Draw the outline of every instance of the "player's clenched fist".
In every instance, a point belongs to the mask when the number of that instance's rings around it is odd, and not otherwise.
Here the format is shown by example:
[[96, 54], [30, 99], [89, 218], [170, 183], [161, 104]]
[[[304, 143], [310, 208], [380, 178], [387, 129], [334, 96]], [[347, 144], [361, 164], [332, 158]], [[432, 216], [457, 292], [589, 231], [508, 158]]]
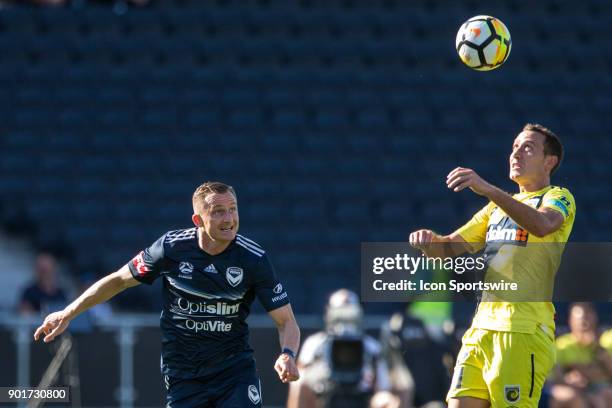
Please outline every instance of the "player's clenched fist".
[[446, 182], [447, 183], [447, 187], [455, 192], [458, 192], [466, 188], [469, 188], [477, 194], [485, 196], [492, 190], [493, 186], [480, 177], [474, 170], [467, 168], [457, 167], [448, 174]]
[[62, 333], [67, 327], [70, 321], [65, 315], [64, 311], [60, 311], [49, 314], [44, 320], [41, 326], [37, 328], [34, 334], [34, 340], [38, 340], [44, 332], [45, 336], [42, 340], [46, 343], [52, 341], [56, 337]]
[[410, 245], [418, 249], [423, 249], [430, 245], [435, 239], [436, 235], [433, 231], [426, 229], [423, 229], [412, 232], [409, 237], [409, 241]]
[[298, 380], [300, 376], [295, 362], [294, 358], [288, 355], [283, 353], [278, 358], [275, 363], [274, 367], [281, 381], [285, 383]]

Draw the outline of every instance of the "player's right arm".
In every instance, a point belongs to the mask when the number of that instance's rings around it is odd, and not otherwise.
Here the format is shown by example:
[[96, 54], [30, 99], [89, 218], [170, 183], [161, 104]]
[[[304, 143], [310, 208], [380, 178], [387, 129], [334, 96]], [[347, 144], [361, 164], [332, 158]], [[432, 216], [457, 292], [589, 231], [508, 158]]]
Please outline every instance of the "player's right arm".
[[467, 244], [463, 237], [455, 232], [448, 235], [440, 235], [429, 229], [421, 229], [410, 233], [409, 242], [411, 246], [422, 251], [427, 257], [454, 257], [462, 254], [468, 251], [469, 249]]
[[493, 204], [489, 203], [474, 215], [471, 220], [451, 234], [447, 235], [440, 235], [428, 229], [422, 229], [415, 231], [410, 234], [409, 241], [410, 245], [421, 250], [427, 257], [441, 257], [441, 258], [458, 256], [466, 252], [474, 253], [481, 249], [485, 241], [487, 225]]
[[58, 312], [52, 313], [46, 317], [43, 323], [34, 333], [34, 339], [38, 340], [44, 332], [44, 342], [50, 342], [65, 330], [71, 320], [84, 311], [98, 304], [108, 300], [127, 288], [143, 283], [150, 284], [163, 273], [165, 256], [164, 245], [166, 233], [149, 247], [142, 251], [123, 267], [117, 271], [97, 281], [80, 296], [63, 310]]
[[36, 330], [34, 334], [34, 339], [37, 340], [44, 334], [43, 342], [49, 342], [62, 333], [67, 327], [70, 321], [81, 313], [94, 306], [110, 299], [127, 288], [141, 284], [133, 276], [127, 264], [119, 270], [104, 277], [93, 284], [75, 300], [63, 310], [49, 314], [44, 320], [42, 324]]

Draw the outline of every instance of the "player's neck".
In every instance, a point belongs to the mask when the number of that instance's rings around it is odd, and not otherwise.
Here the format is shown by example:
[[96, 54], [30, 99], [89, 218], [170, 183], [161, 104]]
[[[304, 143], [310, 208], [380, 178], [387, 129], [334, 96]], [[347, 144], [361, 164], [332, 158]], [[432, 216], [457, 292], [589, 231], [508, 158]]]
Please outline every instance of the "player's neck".
[[540, 190], [550, 185], [550, 180], [551, 179], [547, 178], [545, 179], [530, 181], [523, 183], [519, 184], [520, 193], [531, 192], [539, 191]]
[[198, 228], [198, 244], [201, 249], [205, 252], [210, 255], [217, 255], [222, 252], [230, 245], [231, 241], [224, 241], [214, 240], [209, 237], [203, 229]]

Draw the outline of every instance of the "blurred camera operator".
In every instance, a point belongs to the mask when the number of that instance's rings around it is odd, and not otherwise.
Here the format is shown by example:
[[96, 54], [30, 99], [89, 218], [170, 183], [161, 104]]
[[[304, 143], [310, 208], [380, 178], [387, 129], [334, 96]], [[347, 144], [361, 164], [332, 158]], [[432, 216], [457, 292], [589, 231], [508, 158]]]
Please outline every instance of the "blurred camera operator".
[[[390, 387], [386, 365], [380, 355], [380, 345], [376, 340], [363, 332], [362, 322], [363, 312], [356, 294], [348, 289], [340, 289], [331, 295], [326, 307], [325, 318], [326, 330], [313, 334], [305, 340], [297, 361], [302, 378], [290, 386], [287, 408], [338, 408], [349, 407], [353, 408], [375, 406], [379, 408], [399, 408], [399, 399], [388, 391]], [[378, 391], [382, 393], [373, 398]]]

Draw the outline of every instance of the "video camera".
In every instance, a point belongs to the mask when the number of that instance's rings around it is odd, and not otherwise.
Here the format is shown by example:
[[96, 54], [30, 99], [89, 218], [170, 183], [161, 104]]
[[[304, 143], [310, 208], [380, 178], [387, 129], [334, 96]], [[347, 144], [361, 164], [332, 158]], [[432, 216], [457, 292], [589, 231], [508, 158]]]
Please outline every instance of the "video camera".
[[365, 362], [365, 345], [362, 336], [330, 336], [328, 346], [328, 359], [329, 375], [327, 379], [320, 395], [321, 406], [327, 408], [353, 408], [368, 407], [373, 391], [372, 389], [364, 388], [362, 383], [363, 369]]
[[328, 384], [322, 397], [323, 407], [346, 408], [368, 407], [373, 391], [372, 387], [364, 386], [363, 371], [364, 367], [367, 363], [366, 356], [365, 338], [361, 326], [362, 311], [358, 303], [354, 303], [328, 308], [326, 315], [326, 322], [329, 345], [327, 357], [328, 357], [329, 375]]

